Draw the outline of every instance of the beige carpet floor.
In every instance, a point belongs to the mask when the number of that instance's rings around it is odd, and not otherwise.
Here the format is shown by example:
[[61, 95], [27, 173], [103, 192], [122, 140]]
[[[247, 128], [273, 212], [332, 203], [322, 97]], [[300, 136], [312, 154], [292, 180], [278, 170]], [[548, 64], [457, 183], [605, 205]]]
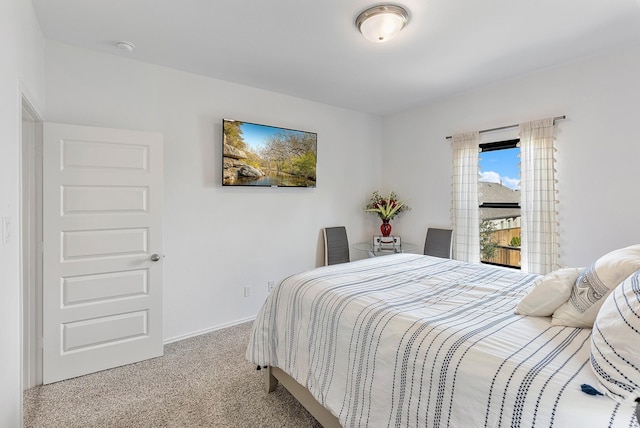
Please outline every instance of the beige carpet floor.
[[24, 392], [24, 423], [25, 427], [206, 427], [321, 427], [318, 423], [281, 385], [271, 394], [264, 393], [262, 373], [244, 358], [252, 323], [244, 324], [166, 345], [163, 357], [88, 375], [49, 385], [32, 388]]

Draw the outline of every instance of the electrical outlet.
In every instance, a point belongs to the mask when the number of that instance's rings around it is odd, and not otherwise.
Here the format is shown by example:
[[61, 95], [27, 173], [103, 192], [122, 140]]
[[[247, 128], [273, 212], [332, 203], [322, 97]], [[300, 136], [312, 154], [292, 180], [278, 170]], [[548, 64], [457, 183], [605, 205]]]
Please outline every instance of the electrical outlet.
[[269, 280], [268, 283], [268, 292], [271, 292], [275, 285], [275, 281], [271, 280]]
[[244, 297], [249, 297], [251, 294], [251, 288], [247, 286], [245, 286], [244, 289]]

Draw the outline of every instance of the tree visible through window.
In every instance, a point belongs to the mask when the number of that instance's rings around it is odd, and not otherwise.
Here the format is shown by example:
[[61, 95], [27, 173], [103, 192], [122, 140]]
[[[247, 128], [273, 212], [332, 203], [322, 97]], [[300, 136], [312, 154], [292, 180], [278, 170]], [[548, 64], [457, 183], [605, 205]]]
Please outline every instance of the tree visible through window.
[[520, 268], [520, 177], [519, 158], [520, 150], [518, 146], [519, 139], [481, 144], [481, 149], [479, 169], [479, 197], [480, 241], [481, 261], [485, 263], [511, 267]]

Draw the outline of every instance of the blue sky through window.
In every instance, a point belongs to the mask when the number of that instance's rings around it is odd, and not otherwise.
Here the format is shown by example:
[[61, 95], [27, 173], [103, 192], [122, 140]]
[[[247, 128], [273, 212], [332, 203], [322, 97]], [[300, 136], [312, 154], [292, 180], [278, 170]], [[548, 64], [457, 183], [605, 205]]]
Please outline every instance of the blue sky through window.
[[486, 182], [491, 182], [502, 183], [503, 185], [512, 189], [519, 189], [520, 175], [520, 170], [519, 165], [520, 161], [519, 156], [520, 150], [517, 146], [516, 148], [504, 149], [485, 152], [480, 153], [479, 174], [480, 174], [479, 181]]

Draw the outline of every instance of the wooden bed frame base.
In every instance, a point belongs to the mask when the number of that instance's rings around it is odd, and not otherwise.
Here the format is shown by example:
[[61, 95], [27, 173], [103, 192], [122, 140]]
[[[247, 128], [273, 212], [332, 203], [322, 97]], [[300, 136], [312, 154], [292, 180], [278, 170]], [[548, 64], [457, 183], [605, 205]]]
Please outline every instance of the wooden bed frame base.
[[266, 393], [272, 392], [277, 386], [279, 382], [294, 396], [324, 428], [341, 428], [338, 418], [321, 405], [304, 386], [303, 386], [286, 373], [277, 367], [267, 366], [264, 375]]

